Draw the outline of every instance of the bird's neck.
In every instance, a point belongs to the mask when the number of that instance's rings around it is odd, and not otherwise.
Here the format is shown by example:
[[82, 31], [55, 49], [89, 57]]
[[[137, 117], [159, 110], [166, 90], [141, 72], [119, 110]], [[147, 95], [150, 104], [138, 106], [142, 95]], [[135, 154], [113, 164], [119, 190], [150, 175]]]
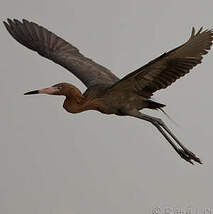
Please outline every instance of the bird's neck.
[[85, 98], [79, 90], [77, 91], [75, 91], [73, 95], [73, 93], [69, 93], [69, 96], [66, 96], [66, 98], [64, 102], [63, 106], [65, 110], [71, 113], [78, 113], [89, 110], [98, 110], [98, 111], [102, 109], [103, 107], [102, 103], [97, 99], [91, 99]]
[[102, 99], [98, 99], [86, 97], [82, 94], [80, 90], [74, 86], [70, 84], [69, 85], [63, 93], [66, 97], [63, 106], [65, 110], [71, 113], [78, 113], [89, 110], [95, 110], [102, 111], [104, 110], [104, 106], [101, 100]]
[[63, 106], [65, 110], [71, 113], [78, 113], [89, 110], [95, 110], [99, 111], [103, 108], [102, 107], [101, 103], [97, 100], [87, 100], [82, 94], [82, 97], [74, 98], [66, 98]]

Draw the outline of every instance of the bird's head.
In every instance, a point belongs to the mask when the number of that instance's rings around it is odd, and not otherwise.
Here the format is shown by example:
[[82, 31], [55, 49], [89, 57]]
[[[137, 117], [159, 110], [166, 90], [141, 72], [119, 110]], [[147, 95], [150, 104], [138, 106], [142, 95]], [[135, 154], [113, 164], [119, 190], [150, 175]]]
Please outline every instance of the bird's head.
[[58, 83], [60, 84], [56, 84], [50, 87], [38, 90], [34, 90], [26, 93], [23, 95], [43, 94], [54, 95], [61, 95], [72, 98], [70, 97], [82, 96], [80, 90], [71, 84], [67, 83]]

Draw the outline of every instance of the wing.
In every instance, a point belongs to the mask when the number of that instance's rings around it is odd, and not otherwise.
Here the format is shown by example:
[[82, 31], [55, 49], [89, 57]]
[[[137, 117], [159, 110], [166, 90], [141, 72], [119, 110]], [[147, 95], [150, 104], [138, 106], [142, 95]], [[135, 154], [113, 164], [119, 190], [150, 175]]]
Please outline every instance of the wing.
[[115, 75], [106, 68], [83, 56], [78, 50], [78, 49], [67, 42], [53, 33], [35, 23], [24, 20], [21, 22], [15, 19], [13, 21], [9, 19], [4, 24], [8, 31], [16, 41], [17, 41], [28, 48], [35, 51], [42, 56], [47, 58], [64, 67], [74, 74], [77, 77], [88, 87], [98, 84], [112, 84], [119, 80]]
[[170, 85], [178, 79], [188, 73], [195, 66], [201, 62], [203, 55], [207, 54], [212, 44], [213, 38], [213, 30], [208, 30], [202, 31], [202, 27], [196, 34], [194, 28], [192, 28], [191, 36], [187, 42], [180, 46], [168, 52], [163, 54], [159, 57], [150, 62], [137, 70], [129, 74], [113, 85], [109, 90], [126, 90], [133, 91], [147, 98], [151, 97], [155, 91], [168, 87]]

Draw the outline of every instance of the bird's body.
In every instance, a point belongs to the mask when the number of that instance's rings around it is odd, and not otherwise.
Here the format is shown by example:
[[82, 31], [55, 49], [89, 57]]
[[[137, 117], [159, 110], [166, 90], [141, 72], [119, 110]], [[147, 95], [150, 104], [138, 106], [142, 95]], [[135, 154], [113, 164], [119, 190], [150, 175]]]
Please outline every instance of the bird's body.
[[193, 163], [192, 160], [201, 163], [200, 159], [183, 145], [169, 129], [161, 119], [149, 116], [142, 113], [139, 111], [145, 108], [162, 110], [165, 105], [151, 100], [153, 93], [158, 90], [166, 88], [178, 79], [188, 73], [195, 66], [201, 62], [203, 55], [207, 54], [212, 44], [213, 38], [213, 30], [208, 30], [202, 31], [202, 27], [195, 35], [194, 27], [188, 41], [182, 45], [170, 51], [163, 54], [135, 71], [120, 79], [108, 69], [83, 56], [75, 47], [53, 33], [35, 23], [24, 20], [21, 22], [17, 20], [13, 20], [8, 19], [8, 23], [4, 22], [5, 26], [14, 39], [23, 45], [35, 51], [42, 56], [51, 60], [67, 69], [77, 77], [87, 86], [87, 90], [83, 93], [77, 88], [71, 84], [67, 83], [60, 83], [48, 88], [32, 91], [25, 94], [37, 94], [39, 93], [65, 96], [65, 100], [63, 106], [69, 113], [78, 113], [89, 110], [95, 110], [105, 114], [113, 114], [121, 116], [125, 115], [134, 117], [145, 120], [153, 124], [161, 133], [180, 156], [188, 162]]
[[110, 86], [104, 84], [100, 84], [93, 86], [89, 88], [82, 94], [79, 89], [71, 84], [65, 83], [61, 83], [61, 85], [66, 88], [66, 91], [63, 91], [61, 95], [65, 95], [66, 96], [63, 107], [65, 108], [65, 110], [71, 113], [78, 113], [89, 110], [95, 110], [107, 114], [128, 115], [128, 110], [134, 109], [141, 110], [145, 108], [157, 109], [165, 106], [165, 105], [158, 103], [139, 95], [131, 92], [124, 93], [120, 93], [120, 91], [110, 91]]

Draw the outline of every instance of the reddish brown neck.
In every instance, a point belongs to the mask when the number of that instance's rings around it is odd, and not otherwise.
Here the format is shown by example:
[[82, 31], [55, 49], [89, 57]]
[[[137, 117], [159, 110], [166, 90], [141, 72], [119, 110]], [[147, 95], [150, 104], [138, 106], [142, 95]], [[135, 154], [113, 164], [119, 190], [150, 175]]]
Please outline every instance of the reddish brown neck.
[[64, 104], [63, 106], [65, 110], [71, 113], [78, 113], [89, 110], [98, 110], [102, 109], [101, 104], [98, 100], [86, 100], [84, 96], [82, 95], [81, 97], [77, 97], [77, 100], [76, 97], [68, 98], [65, 99]]
[[63, 91], [63, 95], [67, 96], [66, 97], [63, 106], [65, 110], [71, 113], [79, 113], [88, 110], [98, 110], [102, 108], [101, 102], [96, 99], [86, 99], [82, 94], [79, 89], [78, 89], [74, 86], [71, 85], [68, 87]]

